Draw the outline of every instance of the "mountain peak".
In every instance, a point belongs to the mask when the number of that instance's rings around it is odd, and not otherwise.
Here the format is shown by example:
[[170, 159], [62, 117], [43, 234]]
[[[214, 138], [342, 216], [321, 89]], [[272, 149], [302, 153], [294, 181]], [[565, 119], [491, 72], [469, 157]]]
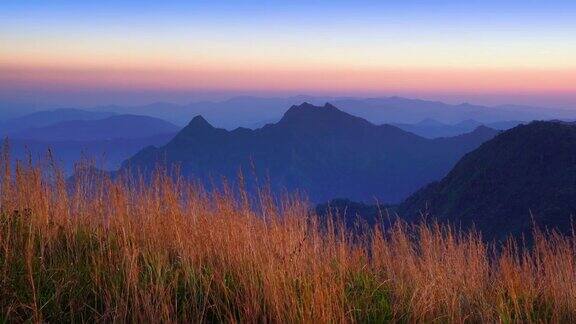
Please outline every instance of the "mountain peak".
[[361, 121], [362, 123], [369, 124], [368, 122], [360, 118], [348, 114], [340, 110], [330, 103], [326, 103], [322, 106], [316, 106], [307, 102], [301, 104], [292, 106], [284, 115], [279, 124], [308, 123], [324, 123], [326, 122], [336, 124], [346, 121], [356, 122]]
[[174, 138], [173, 140], [179, 141], [180, 140], [205, 134], [212, 132], [215, 128], [210, 124], [201, 116], [197, 115], [190, 121], [188, 125], [181, 130]]
[[328, 109], [334, 109], [338, 110], [339, 109], [335, 107], [335, 106], [328, 102], [326, 102], [323, 108]]
[[308, 102], [303, 102], [302, 104], [298, 105], [294, 105], [287, 110], [286, 114], [291, 113], [307, 111], [322, 111], [335, 110], [339, 111], [340, 110], [333, 105], [329, 103], [328, 102], [323, 105], [325, 106], [317, 106], [312, 104]]
[[197, 115], [190, 121], [186, 128], [197, 129], [213, 129], [214, 127], [205, 119], [200, 115]]

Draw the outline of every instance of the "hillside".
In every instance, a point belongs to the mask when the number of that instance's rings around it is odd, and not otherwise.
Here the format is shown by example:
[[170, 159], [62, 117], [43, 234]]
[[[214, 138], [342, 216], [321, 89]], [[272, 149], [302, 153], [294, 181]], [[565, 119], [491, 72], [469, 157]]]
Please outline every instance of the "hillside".
[[37, 140], [46, 142], [55, 141], [96, 141], [116, 139], [130, 139], [145, 138], [163, 134], [175, 134], [180, 128], [170, 123], [163, 120], [147, 116], [129, 115], [118, 115], [96, 120], [73, 120], [61, 122], [42, 127], [31, 128], [11, 134], [11, 138], [31, 140]]
[[398, 202], [420, 187], [445, 175], [461, 156], [494, 136], [498, 132], [484, 127], [467, 134], [452, 138], [426, 139], [390, 125], [375, 125], [361, 118], [350, 115], [329, 104], [316, 106], [306, 103], [290, 108], [278, 123], [270, 124], [255, 130], [240, 128], [230, 131], [213, 127], [204, 118], [197, 116], [166, 145], [160, 148], [148, 147], [124, 163], [123, 169], [151, 170], [159, 164], [179, 165], [184, 176], [192, 176], [208, 185], [224, 177], [235, 180], [240, 167], [248, 178], [254, 175], [261, 181], [269, 180], [275, 192], [304, 190], [313, 202], [326, 201], [340, 196], [360, 201]]
[[571, 228], [571, 217], [576, 215], [576, 125], [559, 122], [533, 122], [527, 125], [522, 125], [500, 134], [477, 149], [463, 157], [445, 178], [422, 189], [407, 199], [399, 208], [400, 215], [408, 219], [416, 219], [422, 210], [436, 218], [465, 226], [474, 225], [490, 238], [502, 238], [509, 234], [517, 235], [530, 232], [533, 221], [540, 226], [557, 228], [568, 233]]

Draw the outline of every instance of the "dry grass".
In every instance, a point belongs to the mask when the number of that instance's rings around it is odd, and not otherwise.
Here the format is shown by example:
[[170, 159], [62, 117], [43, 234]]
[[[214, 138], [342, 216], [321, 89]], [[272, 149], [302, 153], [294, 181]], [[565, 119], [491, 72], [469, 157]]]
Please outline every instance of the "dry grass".
[[225, 190], [209, 193], [198, 187], [158, 172], [149, 186], [130, 179], [109, 180], [85, 175], [76, 179], [73, 189], [68, 187], [62, 175], [55, 169], [20, 165], [12, 170], [4, 161], [0, 178], [0, 321], [195, 322], [376, 322], [393, 321], [416, 322], [552, 322], [576, 320], [576, 237], [538, 234], [533, 247], [525, 248], [510, 244], [498, 248], [487, 246], [475, 233], [464, 233], [434, 224], [414, 226], [399, 224], [384, 232], [379, 226], [356, 236], [347, 232], [338, 221], [319, 222], [302, 199], [295, 197], [276, 202], [265, 190], [253, 201], [241, 191]]

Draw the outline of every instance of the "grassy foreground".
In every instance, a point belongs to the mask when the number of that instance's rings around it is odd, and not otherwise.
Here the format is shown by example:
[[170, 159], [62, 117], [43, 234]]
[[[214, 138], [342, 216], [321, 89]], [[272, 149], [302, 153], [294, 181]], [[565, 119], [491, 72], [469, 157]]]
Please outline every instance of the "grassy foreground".
[[54, 169], [20, 165], [13, 169], [3, 162], [0, 184], [0, 322], [59, 322], [63, 321], [130, 322], [412, 322], [427, 321], [450, 322], [551, 322], [576, 320], [576, 237], [537, 234], [532, 248], [517, 247], [512, 244], [496, 247], [486, 245], [475, 233], [463, 233], [435, 224], [415, 226], [399, 224], [384, 232], [379, 226], [355, 235], [344, 230], [339, 222], [319, 222], [302, 199], [288, 198], [276, 203], [265, 191], [253, 202], [241, 191], [225, 190], [209, 193], [191, 184], [157, 173], [150, 185], [140, 185], [138, 181], [77, 177], [73, 190], [68, 187], [63, 176]]

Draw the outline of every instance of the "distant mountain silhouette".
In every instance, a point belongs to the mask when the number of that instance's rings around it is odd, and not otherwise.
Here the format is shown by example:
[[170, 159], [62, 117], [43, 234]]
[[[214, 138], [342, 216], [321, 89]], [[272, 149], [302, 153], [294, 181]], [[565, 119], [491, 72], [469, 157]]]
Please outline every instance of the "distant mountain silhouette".
[[432, 119], [447, 124], [455, 124], [470, 119], [477, 121], [483, 124], [513, 120], [528, 121], [539, 119], [565, 118], [572, 115], [569, 110], [562, 110], [522, 106], [504, 106], [494, 107], [465, 103], [453, 105], [441, 102], [397, 97], [386, 97], [382, 98], [356, 99], [356, 98], [332, 101], [333, 103], [345, 111], [369, 120], [375, 123], [416, 123], [424, 119]]
[[433, 119], [427, 118], [418, 123], [412, 124], [399, 123], [394, 125], [404, 130], [426, 138], [434, 138], [455, 136], [470, 132], [480, 126], [486, 126], [493, 129], [500, 130], [506, 130], [514, 127], [522, 123], [521, 121], [504, 121], [488, 123], [482, 123], [472, 119], [464, 120], [455, 124], [446, 124]]
[[[538, 119], [561, 119], [572, 116], [572, 112], [567, 110], [512, 105], [493, 107], [470, 104], [448, 104], [443, 102], [395, 97], [364, 98], [326, 97], [319, 97], [303, 96], [267, 98], [244, 96], [221, 101], [202, 101], [181, 105], [161, 102], [148, 105], [130, 107], [120, 106], [107, 106], [96, 108], [100, 111], [111, 111], [121, 114], [129, 114], [146, 115], [163, 119], [182, 126], [196, 115], [201, 115], [217, 127], [233, 130], [237, 127], [245, 127], [249, 128], [260, 127], [267, 123], [279, 121], [288, 107], [306, 101], [318, 105], [329, 101], [343, 111], [353, 115], [358, 116], [376, 124], [388, 123], [409, 124], [417, 123], [424, 119], [430, 118], [445, 124], [455, 124], [468, 119], [472, 119], [483, 124], [512, 120], [527, 121]], [[446, 134], [441, 136], [450, 136]]]
[[184, 176], [191, 176], [208, 184], [222, 176], [234, 180], [240, 167], [248, 177], [253, 173], [262, 181], [268, 179], [274, 190], [304, 190], [313, 201], [327, 201], [332, 198], [343, 197], [361, 201], [370, 201], [397, 202], [425, 184], [441, 178], [461, 156], [495, 135], [497, 131], [482, 127], [470, 133], [456, 137], [430, 140], [407, 132], [390, 125], [377, 126], [361, 118], [350, 115], [329, 104], [317, 106], [306, 103], [290, 108], [278, 123], [270, 124], [255, 130], [240, 128], [230, 131], [213, 127], [204, 118], [197, 116], [167, 144], [159, 148], [149, 146], [124, 163], [122, 169], [138, 169], [147, 172], [159, 164], [179, 165]]
[[96, 120], [110, 117], [115, 115], [115, 113], [106, 111], [91, 111], [76, 109], [56, 109], [58, 110], [42, 111], [33, 113], [20, 117], [8, 120], [0, 124], [0, 135], [8, 135], [31, 128], [43, 127], [57, 123], [66, 121], [79, 120]]
[[10, 137], [13, 138], [53, 142], [54, 141], [95, 141], [117, 139], [130, 139], [145, 138], [162, 134], [175, 134], [180, 128], [168, 122], [153, 117], [132, 115], [118, 115], [102, 119], [94, 120], [74, 120], [61, 122], [42, 127], [31, 128], [11, 134]]
[[527, 125], [520, 125], [497, 136], [463, 157], [444, 179], [429, 185], [414, 194], [399, 206], [398, 211], [402, 218], [416, 219], [424, 212], [437, 219], [466, 227], [474, 225], [489, 238], [503, 239], [509, 234], [530, 234], [533, 222], [543, 227], [553, 227], [565, 232], [571, 231], [571, 217], [576, 216], [576, 125], [562, 122], [533, 122]]

